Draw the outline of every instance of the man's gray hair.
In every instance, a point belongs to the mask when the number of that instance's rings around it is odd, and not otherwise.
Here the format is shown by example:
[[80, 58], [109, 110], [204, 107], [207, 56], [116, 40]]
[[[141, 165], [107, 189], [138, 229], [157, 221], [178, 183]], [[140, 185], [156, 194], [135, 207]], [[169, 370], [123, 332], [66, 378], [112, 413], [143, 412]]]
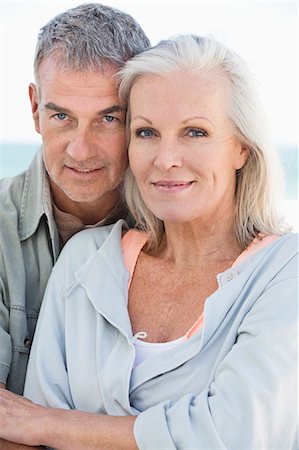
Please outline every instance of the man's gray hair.
[[58, 68], [63, 70], [82, 71], [105, 71], [106, 67], [112, 65], [119, 69], [128, 59], [146, 49], [150, 46], [150, 41], [138, 23], [128, 14], [113, 8], [97, 3], [85, 3], [58, 15], [48, 22], [39, 33], [34, 62], [34, 69], [36, 81], [38, 81], [38, 74], [40, 65], [45, 59], [53, 57]]

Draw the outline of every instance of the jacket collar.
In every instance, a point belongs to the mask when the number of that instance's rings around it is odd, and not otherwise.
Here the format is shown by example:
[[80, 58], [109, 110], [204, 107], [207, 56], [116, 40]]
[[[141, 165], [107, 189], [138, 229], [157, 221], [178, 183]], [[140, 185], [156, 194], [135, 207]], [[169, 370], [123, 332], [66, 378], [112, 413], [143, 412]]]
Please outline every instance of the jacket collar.
[[105, 227], [109, 232], [108, 236], [100, 247], [74, 275], [77, 282], [86, 292], [87, 296], [93, 305], [95, 309], [123, 334], [130, 340], [132, 337], [132, 331], [130, 319], [128, 313], [128, 289], [129, 273], [124, 264], [121, 240], [122, 238], [122, 230], [125, 223], [123, 220], [119, 220], [116, 224], [111, 227]]
[[[113, 326], [117, 329], [133, 344], [134, 339], [128, 312], [128, 291], [129, 273], [124, 264], [121, 240], [122, 236], [123, 220], [119, 220], [112, 228], [106, 226], [106, 230], [102, 229], [102, 233], [108, 232], [107, 238], [103, 237], [104, 241], [93, 254], [74, 274], [76, 282], [70, 286], [65, 294], [71, 295], [74, 288], [79, 287], [84, 289], [89, 300], [97, 312], [104, 317]], [[174, 355], [173, 351], [166, 352], [162, 355], [155, 355], [155, 364], [152, 364], [153, 360], [145, 362], [133, 370], [131, 392], [150, 377], [153, 377], [165, 372], [171, 370], [176, 366], [182, 364], [196, 355], [215, 330], [208, 330], [208, 337], [205, 333], [198, 333], [190, 338], [181, 346], [177, 347]], [[224, 306], [218, 314], [225, 314]], [[219, 296], [218, 290], [212, 297]]]
[[20, 214], [19, 231], [20, 240], [22, 241], [31, 237], [36, 231], [43, 215], [46, 216], [49, 228], [50, 238], [52, 242], [55, 260], [58, 253], [59, 238], [57, 228], [53, 217], [52, 206], [52, 200], [50, 187], [43, 160], [42, 149], [40, 149], [36, 154], [31, 164], [25, 174], [25, 179], [22, 197]]

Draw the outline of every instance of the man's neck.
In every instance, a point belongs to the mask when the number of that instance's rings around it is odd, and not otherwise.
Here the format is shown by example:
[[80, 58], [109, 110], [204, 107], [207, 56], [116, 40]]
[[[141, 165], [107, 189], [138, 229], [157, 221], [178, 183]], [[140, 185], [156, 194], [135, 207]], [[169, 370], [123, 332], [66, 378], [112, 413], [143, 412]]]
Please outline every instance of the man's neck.
[[75, 217], [76, 217], [82, 221], [84, 225], [93, 225], [106, 218], [114, 209], [119, 203], [119, 193], [117, 190], [108, 193], [102, 198], [92, 202], [77, 202], [72, 200], [68, 197], [61, 191], [59, 193], [54, 189], [52, 188], [53, 201], [57, 208], [61, 211], [70, 214]]

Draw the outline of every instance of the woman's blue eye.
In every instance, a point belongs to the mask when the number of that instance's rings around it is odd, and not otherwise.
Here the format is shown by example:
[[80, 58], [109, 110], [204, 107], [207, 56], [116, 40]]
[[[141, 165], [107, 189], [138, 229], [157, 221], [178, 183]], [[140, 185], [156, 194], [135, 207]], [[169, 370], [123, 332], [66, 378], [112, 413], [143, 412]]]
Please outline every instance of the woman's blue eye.
[[154, 133], [153, 130], [149, 129], [140, 129], [136, 131], [136, 136], [139, 137], [144, 138], [148, 138], [152, 137]]
[[195, 128], [191, 129], [188, 130], [188, 135], [191, 137], [200, 137], [207, 136], [207, 134], [204, 130]]

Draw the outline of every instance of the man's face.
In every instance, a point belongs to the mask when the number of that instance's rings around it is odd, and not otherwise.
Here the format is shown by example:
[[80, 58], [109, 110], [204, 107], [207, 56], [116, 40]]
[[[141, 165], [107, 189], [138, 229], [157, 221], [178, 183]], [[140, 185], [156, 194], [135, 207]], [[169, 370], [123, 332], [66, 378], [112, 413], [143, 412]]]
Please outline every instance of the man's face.
[[53, 60], [48, 59], [42, 62], [39, 72], [39, 89], [34, 85], [30, 85], [30, 96], [36, 131], [42, 135], [44, 160], [55, 202], [60, 208], [71, 202], [89, 203], [94, 207], [101, 207], [105, 202], [112, 203], [117, 198], [119, 186], [122, 180], [127, 164], [127, 155], [125, 141], [125, 109], [119, 102], [117, 86], [113, 78], [114, 68], [103, 73], [91, 72], [75, 72], [58, 70]]

